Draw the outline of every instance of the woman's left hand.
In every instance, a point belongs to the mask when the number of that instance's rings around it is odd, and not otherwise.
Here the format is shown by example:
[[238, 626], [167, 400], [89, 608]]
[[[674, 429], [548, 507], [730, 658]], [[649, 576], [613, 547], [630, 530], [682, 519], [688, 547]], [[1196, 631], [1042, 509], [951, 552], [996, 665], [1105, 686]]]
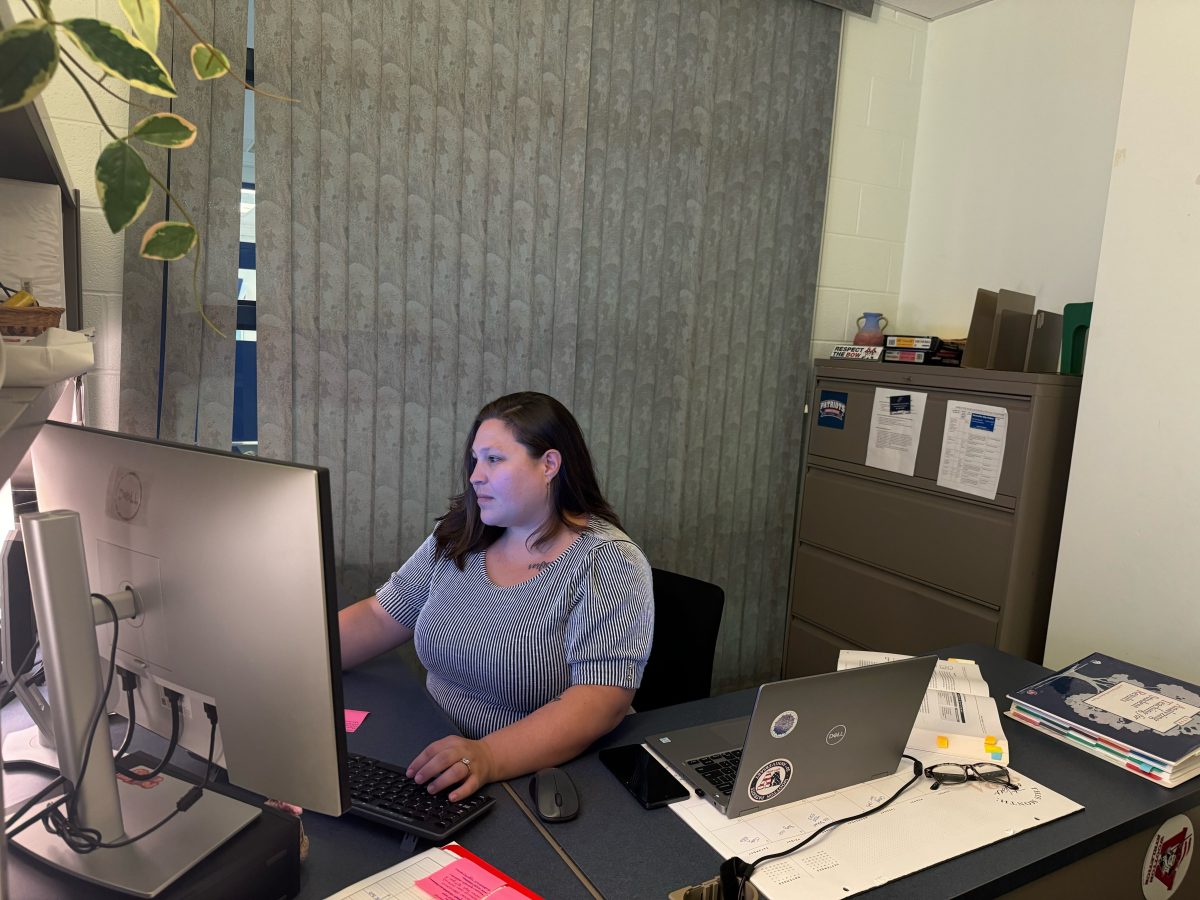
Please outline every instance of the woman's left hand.
[[490, 748], [482, 741], [470, 740], [460, 736], [447, 736], [428, 745], [413, 761], [407, 769], [407, 775], [419, 784], [428, 784], [431, 793], [439, 792], [453, 785], [459, 785], [448, 795], [451, 802], [466, 798], [493, 780], [493, 760]]

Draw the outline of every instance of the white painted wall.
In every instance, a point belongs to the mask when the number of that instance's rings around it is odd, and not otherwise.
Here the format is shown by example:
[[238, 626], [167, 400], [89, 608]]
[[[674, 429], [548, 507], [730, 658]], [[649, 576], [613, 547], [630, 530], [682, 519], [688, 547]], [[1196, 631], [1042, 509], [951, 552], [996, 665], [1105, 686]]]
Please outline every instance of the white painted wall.
[[[123, 234], [112, 235], [104, 219], [97, 196], [93, 172], [96, 159], [109, 140], [74, 81], [60, 70], [41, 96], [73, 184], [81, 194], [81, 243], [83, 307], [83, 327], [95, 326], [97, 330], [95, 346], [96, 366], [87, 378], [88, 394], [87, 423], [99, 427], [116, 429], [118, 413], [123, 275]], [[116, 0], [53, 0], [55, 18], [96, 17], [124, 26], [125, 21]], [[93, 91], [101, 111], [119, 134], [127, 125], [127, 105], [97, 90]], [[7, 3], [13, 18], [19, 22], [30, 17], [21, 0], [0, 0]], [[129, 88], [115, 78], [105, 82], [115, 92], [127, 97]], [[76, 48], [69, 45], [77, 58], [83, 58]]]
[[1188, 341], [1194, 326], [1200, 289], [1200, 78], [1195, 49], [1200, 43], [1200, 4], [1192, 0], [1136, 0], [1096, 290], [1096, 298], [1046, 653], [1046, 665], [1061, 666], [1096, 649], [1200, 683], [1200, 582], [1196, 567], [1200, 544], [1200, 469], [1197, 465], [1200, 431], [1196, 400], [1199, 377], [1190, 350], [1134, 357], [1129, 348], [1149, 346], [1165, 338]]
[[1007, 288], [1037, 295], [1039, 308], [1060, 312], [1065, 303], [1093, 299], [1133, 0], [994, 0], [933, 22], [928, 30], [899, 304], [904, 330], [950, 337], [965, 336], [977, 287]]
[[844, 21], [831, 156], [831, 170], [814, 323], [812, 350], [813, 359], [826, 359], [833, 344], [850, 341], [857, 329], [856, 321], [863, 311], [882, 312], [891, 320], [891, 332], [898, 330], [897, 314], [914, 145], [920, 101], [927, 23], [916, 17], [879, 6], [871, 19], [848, 13]]

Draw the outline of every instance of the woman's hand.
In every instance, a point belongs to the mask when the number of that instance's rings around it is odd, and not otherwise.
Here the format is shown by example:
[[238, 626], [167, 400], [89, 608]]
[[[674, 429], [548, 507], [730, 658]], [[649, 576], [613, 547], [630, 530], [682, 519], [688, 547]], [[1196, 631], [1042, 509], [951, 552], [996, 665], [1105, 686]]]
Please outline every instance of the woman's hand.
[[405, 773], [419, 784], [428, 784], [430, 793], [437, 793], [455, 784], [459, 785], [449, 795], [449, 799], [456, 802], [471, 795], [493, 780], [494, 764], [491, 749], [482, 741], [470, 740], [460, 736], [448, 736], [428, 745], [413, 761]]

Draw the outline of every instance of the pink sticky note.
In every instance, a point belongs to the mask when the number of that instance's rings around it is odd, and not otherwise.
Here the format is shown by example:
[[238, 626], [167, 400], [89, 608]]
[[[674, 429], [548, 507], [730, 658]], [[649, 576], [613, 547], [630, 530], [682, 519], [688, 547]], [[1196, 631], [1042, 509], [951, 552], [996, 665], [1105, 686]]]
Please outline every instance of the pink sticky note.
[[367, 711], [344, 709], [345, 719], [345, 729], [347, 733], [354, 733], [370, 713]]
[[458, 859], [431, 875], [415, 882], [416, 886], [436, 900], [481, 900], [492, 895], [498, 889], [505, 887], [505, 882], [482, 868], [472, 861], [465, 859]]

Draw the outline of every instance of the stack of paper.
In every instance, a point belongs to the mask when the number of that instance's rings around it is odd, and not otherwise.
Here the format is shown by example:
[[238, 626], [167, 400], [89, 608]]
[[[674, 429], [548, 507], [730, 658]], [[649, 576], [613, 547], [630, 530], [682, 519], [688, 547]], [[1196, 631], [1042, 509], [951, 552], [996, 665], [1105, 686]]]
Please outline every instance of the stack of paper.
[[[978, 666], [971, 661], [939, 660], [907, 744], [910, 749], [951, 755], [973, 761], [986, 761], [1008, 766], [1010, 760], [1009, 747], [1002, 728], [999, 711]], [[839, 670], [909, 658], [902, 654], [841, 650], [838, 663]]]
[[442, 900], [543, 900], [540, 896], [502, 873], [458, 844], [452, 843], [440, 848], [434, 848], [398, 863], [344, 889], [325, 900]]
[[1098, 653], [1094, 653], [1042, 680], [1008, 696], [1013, 702], [1007, 715], [1049, 735], [1165, 787], [1174, 787], [1200, 774], [1200, 686]]

